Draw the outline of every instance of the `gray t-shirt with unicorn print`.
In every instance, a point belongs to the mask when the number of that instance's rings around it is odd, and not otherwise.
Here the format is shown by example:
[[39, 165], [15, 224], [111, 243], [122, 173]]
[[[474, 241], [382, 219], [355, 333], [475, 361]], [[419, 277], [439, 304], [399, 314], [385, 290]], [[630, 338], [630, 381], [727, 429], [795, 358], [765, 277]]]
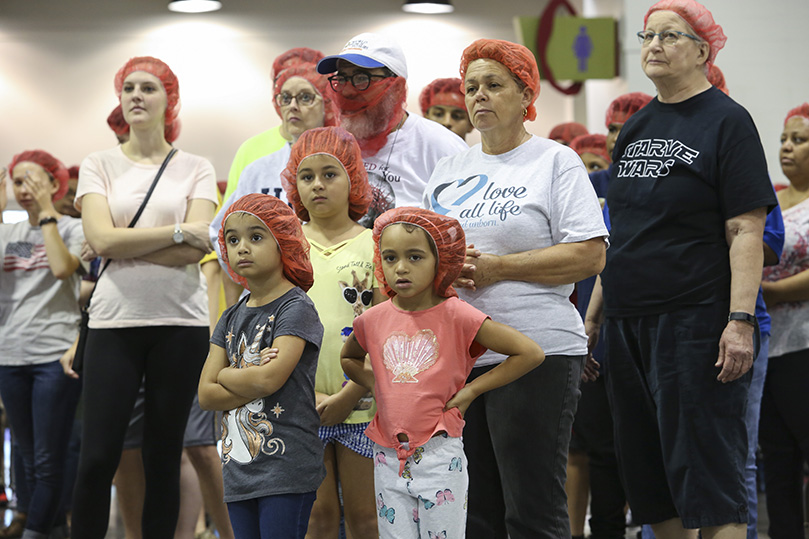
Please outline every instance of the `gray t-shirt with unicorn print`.
[[300, 288], [295, 287], [276, 300], [259, 307], [246, 306], [249, 295], [223, 313], [211, 338], [212, 343], [225, 349], [231, 366], [246, 368], [260, 363], [260, 351], [270, 346], [276, 337], [287, 335], [296, 336], [307, 342], [298, 364], [284, 385], [274, 393], [224, 413], [222, 427], [223, 454], [224, 502], [233, 502], [273, 495], [316, 491], [325, 476], [323, 461], [323, 447], [318, 436], [320, 419], [315, 407], [314, 383], [319, 351], [323, 334], [323, 329], [313, 303]]

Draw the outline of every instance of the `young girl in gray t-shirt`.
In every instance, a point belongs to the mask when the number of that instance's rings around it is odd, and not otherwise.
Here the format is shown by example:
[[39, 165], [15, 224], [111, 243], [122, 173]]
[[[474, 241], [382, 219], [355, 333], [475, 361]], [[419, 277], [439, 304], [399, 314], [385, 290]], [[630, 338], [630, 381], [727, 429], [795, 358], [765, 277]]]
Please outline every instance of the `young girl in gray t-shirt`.
[[[233, 278], [251, 292], [223, 314], [211, 339], [210, 351], [200, 379], [199, 402], [204, 409], [223, 410], [223, 471], [225, 498], [236, 537], [253, 537], [273, 531], [274, 536], [304, 539], [317, 489], [325, 476], [322, 445], [318, 439], [319, 416], [315, 407], [314, 379], [323, 329], [313, 304], [305, 292], [313, 285], [313, 272], [308, 255], [309, 247], [296, 216], [286, 204], [271, 195], [251, 194], [237, 200], [226, 212], [219, 235], [221, 253]], [[276, 352], [271, 360], [268, 352], [272, 347]]]

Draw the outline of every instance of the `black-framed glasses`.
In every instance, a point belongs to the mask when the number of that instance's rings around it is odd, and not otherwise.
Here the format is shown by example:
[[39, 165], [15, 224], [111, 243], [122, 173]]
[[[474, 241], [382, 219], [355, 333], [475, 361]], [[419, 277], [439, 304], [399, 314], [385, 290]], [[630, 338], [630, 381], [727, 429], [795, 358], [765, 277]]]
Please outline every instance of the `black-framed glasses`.
[[294, 95], [287, 92], [283, 92], [276, 95], [275, 99], [277, 104], [280, 106], [286, 106], [290, 105], [293, 99], [296, 100], [299, 106], [312, 106], [315, 102], [317, 98], [317, 95], [313, 93], [304, 91]]
[[649, 30], [650, 31], [641, 31], [636, 34], [641, 45], [648, 46], [653, 42], [655, 36], [658, 36], [661, 42], [666, 45], [676, 45], [681, 37], [687, 37], [699, 43], [703, 41], [701, 38], [684, 32], [673, 30], [669, 30], [658, 33], [653, 32]]
[[337, 92], [341, 92], [345, 86], [347, 82], [351, 82], [352, 86], [359, 91], [363, 91], [368, 89], [373, 79], [395, 78], [398, 75], [378, 75], [360, 71], [350, 76], [339, 75], [334, 75], [327, 78], [333, 90]]

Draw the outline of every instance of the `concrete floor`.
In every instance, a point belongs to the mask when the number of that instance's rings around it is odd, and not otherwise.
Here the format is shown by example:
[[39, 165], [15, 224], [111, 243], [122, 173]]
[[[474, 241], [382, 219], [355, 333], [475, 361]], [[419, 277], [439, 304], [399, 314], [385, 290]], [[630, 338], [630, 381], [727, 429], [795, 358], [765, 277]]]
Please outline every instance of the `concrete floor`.
[[[120, 519], [114, 499], [114, 489], [113, 492], [113, 505], [110, 517], [110, 527], [105, 539], [125, 539], [124, 534], [123, 525]], [[766, 508], [766, 499], [762, 494], [759, 499], [759, 524], [758, 526], [760, 539], [770, 539], [766, 532], [768, 523]], [[637, 539], [640, 528], [630, 528], [627, 532], [626, 539]], [[13, 517], [13, 511], [8, 509], [3, 512], [3, 521], [6, 526]], [[809, 528], [804, 536], [809, 539]]]

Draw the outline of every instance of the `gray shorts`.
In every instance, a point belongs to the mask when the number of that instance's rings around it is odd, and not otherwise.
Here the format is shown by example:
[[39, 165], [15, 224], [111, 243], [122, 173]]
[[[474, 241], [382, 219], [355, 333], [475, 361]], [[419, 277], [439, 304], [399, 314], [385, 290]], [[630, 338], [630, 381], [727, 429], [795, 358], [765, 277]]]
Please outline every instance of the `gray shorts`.
[[[190, 447], [212, 445], [216, 445], [218, 437], [215, 412], [202, 410], [199, 405], [198, 395], [195, 394], [187, 422], [183, 442], [184, 447]], [[123, 449], [137, 449], [142, 448], [145, 393], [145, 386], [141, 383], [124, 441]]]

